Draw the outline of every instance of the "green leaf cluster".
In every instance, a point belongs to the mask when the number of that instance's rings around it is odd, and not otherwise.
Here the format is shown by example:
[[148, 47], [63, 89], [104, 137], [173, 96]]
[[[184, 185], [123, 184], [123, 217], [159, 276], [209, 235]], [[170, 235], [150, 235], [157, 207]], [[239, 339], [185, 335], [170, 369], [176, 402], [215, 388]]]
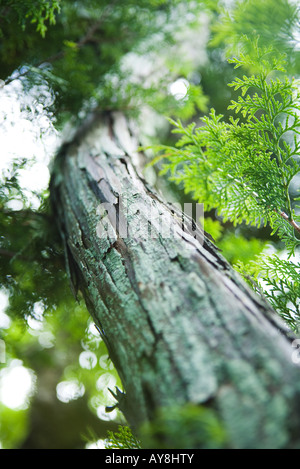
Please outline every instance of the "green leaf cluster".
[[[206, 210], [217, 208], [223, 216], [225, 221], [229, 219], [236, 224], [244, 222], [255, 225], [270, 223], [286, 242], [291, 254], [300, 243], [295, 231], [295, 227], [298, 220], [289, 191], [290, 183], [300, 170], [298, 161], [300, 146], [298, 137], [300, 130], [300, 108], [298, 87], [295, 81], [277, 74], [285, 70], [272, 51], [257, 49], [257, 60], [261, 65], [261, 71], [257, 75], [234, 80], [230, 85], [241, 92], [237, 101], [232, 101], [229, 109], [241, 114], [244, 120], [231, 117], [229, 122], [224, 122], [221, 115], [216, 115], [213, 108], [208, 117], [201, 118], [203, 125], [197, 128], [194, 122], [186, 127], [179, 121], [171, 121], [175, 128], [173, 132], [182, 135], [174, 147], [157, 147], [164, 152], [160, 157], [167, 159], [162, 172], [170, 172], [170, 179], [184, 185], [186, 191], [191, 192], [198, 201], [204, 202]], [[247, 56], [232, 60], [238, 67], [252, 59]], [[275, 76], [270, 76], [271, 72], [275, 72]]]
[[300, 284], [299, 280], [300, 270], [300, 265], [288, 260], [282, 259], [275, 255], [266, 259], [261, 264], [262, 269], [260, 274], [265, 284], [265, 295], [276, 310], [280, 311], [281, 315], [294, 331], [298, 332], [300, 323]]
[[[176, 43], [175, 33], [188, 26], [198, 25], [197, 16], [203, 7], [201, 2], [189, 0], [188, 2], [165, 0], [132, 2], [131, 0], [115, 0], [111, 2], [104, 0], [87, 0], [83, 2], [63, 1], [9, 2], [0, 9], [0, 23], [2, 30], [0, 45], [1, 79], [7, 84], [18, 78], [22, 81], [24, 87], [29, 91], [34, 81], [43, 79], [51, 88], [54, 94], [57, 125], [81, 113], [81, 118], [97, 106], [103, 109], [121, 109], [128, 112], [138, 110], [141, 105], [149, 104], [159, 111], [169, 109], [169, 114], [173, 115], [177, 108], [181, 111], [182, 103], [175, 100], [167, 91], [167, 85], [176, 79], [183, 69], [184, 60], [168, 66], [167, 59], [163, 62], [157, 57], [162, 51], [167, 58], [169, 49]], [[126, 71], [124, 67], [124, 57], [129, 57], [131, 53], [133, 65], [142, 57], [147, 57], [155, 68], [155, 62], [159, 61], [159, 69], [154, 71], [155, 79], [153, 80], [141, 70]], [[187, 115], [187, 104], [189, 104], [189, 117], [199, 105], [199, 91], [192, 89], [181, 115]], [[31, 18], [31, 22], [27, 24], [26, 18]], [[52, 27], [47, 29], [48, 22]], [[189, 72], [186, 68], [184, 76]]]
[[131, 430], [128, 426], [121, 426], [121, 424], [118, 428], [119, 432], [114, 432], [108, 431], [107, 438], [105, 442], [105, 449], [141, 449], [140, 441], [134, 436]]
[[[136, 112], [146, 104], [164, 114], [186, 120], [199, 110], [206, 113], [207, 100], [201, 88], [190, 79], [193, 66], [184, 55], [173, 53], [180, 43], [176, 38], [181, 29], [200, 25], [198, 19], [204, 10], [209, 14], [212, 37], [207, 53], [210, 61], [195, 73], [212, 103], [218, 110], [201, 120], [200, 127], [172, 121], [182, 138], [176, 147], [163, 147], [162, 151], [169, 159], [164, 171], [200, 201], [205, 200], [207, 209], [216, 208], [228, 219], [235, 223], [271, 224], [274, 231], [285, 243], [289, 254], [295, 252], [299, 243], [297, 202], [290, 188], [298, 175], [299, 139], [299, 103], [298, 84], [286, 74], [281, 53], [286, 53], [287, 71], [299, 73], [299, 50], [295, 46], [295, 29], [299, 20], [299, 8], [295, 2], [266, 0], [233, 1], [223, 10], [221, 1], [143, 0], [136, 2], [125, 0], [46, 1], [42, 0], [25, 1], [0, 0], [0, 46], [1, 78], [13, 87], [15, 80], [22, 83], [22, 95], [33, 94], [33, 88], [41, 91], [35, 102], [41, 103], [44, 89], [50, 90], [53, 100], [43, 107], [52, 107], [59, 126], [71, 117], [82, 117], [95, 108]], [[74, 306], [65, 274], [62, 253], [48, 209], [30, 210], [18, 180], [18, 170], [27, 165], [21, 154], [0, 187], [0, 282], [10, 297], [10, 305], [6, 312], [14, 318], [10, 329], [0, 331], [6, 342], [8, 358], [21, 357], [25, 365], [43, 373], [51, 368], [59, 371], [58, 379], [73, 380], [83, 383], [91, 398], [88, 403], [95, 413], [99, 405], [106, 405], [107, 396], [95, 389], [95, 379], [100, 379], [106, 371], [97, 365], [93, 370], [79, 368], [73, 359], [84, 349], [101, 355], [106, 352], [103, 345], [83, 340], [79, 348], [86, 311], [82, 306]], [[265, 264], [249, 262], [251, 255], [261, 253], [264, 242], [229, 234], [222, 235], [220, 227], [215, 222], [213, 234], [232, 263], [238, 262], [238, 252], [242, 251], [243, 269], [264, 286], [268, 299], [296, 331], [299, 320], [299, 269], [297, 264], [277, 258], [264, 259]], [[167, 411], [158, 418], [156, 428], [148, 434], [150, 444], [169, 444], [160, 439], [162, 429], [174, 441], [197, 445], [196, 437], [202, 435], [202, 445], [221, 447], [225, 444], [225, 435], [215, 416], [193, 407]], [[49, 327], [56, 338], [56, 349], [44, 349], [36, 336], [26, 330], [17, 317], [36, 318], [37, 305], [46, 313], [52, 311]], [[1, 409], [2, 421], [6, 427], [5, 447], [16, 446], [29, 425], [28, 414], [20, 416], [19, 424], [10, 411]], [[108, 445], [115, 448], [140, 444], [131, 440], [130, 431], [123, 427], [118, 433], [110, 434]], [[213, 104], [216, 96], [224, 97], [222, 84], [232, 80], [231, 89], [234, 99], [227, 113]], [[185, 97], [177, 101], [169, 92], [168, 86], [179, 77], [187, 77], [190, 84]], [[151, 81], [138, 62], [141, 57], [147, 57], [154, 67], [155, 80]], [[266, 49], [253, 48], [247, 37], [259, 36], [259, 45], [269, 45]], [[8, 208], [11, 200], [23, 201], [23, 209], [15, 211]], [[225, 65], [224, 50], [227, 54], [238, 53], [238, 57]], [[132, 58], [133, 70], [126, 69], [124, 63], [128, 57]], [[218, 114], [238, 113], [227, 121]], [[197, 49], [191, 40], [188, 48]], [[192, 435], [186, 430], [191, 427], [195, 430]], [[70, 361], [60, 360], [70, 354]], [[241, 68], [250, 74], [242, 76]], [[233, 70], [232, 63], [240, 68]], [[47, 193], [39, 196], [42, 201]]]
[[1, 210], [0, 215], [0, 225], [1, 229], [0, 248], [1, 257], [0, 272], [0, 283], [10, 297], [10, 303], [8, 311], [11, 315], [21, 317], [33, 315], [36, 303], [42, 302], [46, 311], [52, 311], [66, 295], [66, 289], [68, 292], [68, 283], [64, 268], [64, 257], [57, 234], [50, 216], [45, 212], [36, 212], [28, 210], [15, 211], [11, 210]]
[[[229, 4], [220, 1], [216, 2], [211, 2], [207, 0], [206, 3], [211, 3], [211, 9], [215, 12], [212, 21], [212, 36], [210, 44], [212, 49], [221, 48], [226, 51], [226, 56], [239, 55], [242, 49], [246, 49], [248, 53], [252, 53], [252, 48], [247, 38], [255, 39], [259, 37], [261, 45], [267, 46], [271, 46], [280, 53], [287, 53], [288, 68], [295, 73], [299, 73], [300, 69], [299, 50], [297, 46], [297, 30], [299, 27], [299, 6], [297, 2], [286, 0], [266, 0], [262, 1], [258, 0], [249, 0], [245, 1], [241, 0], [234, 1]], [[254, 72], [259, 63], [255, 61], [246, 65], [247, 71]]]
[[[257, 41], [252, 45], [251, 54], [243, 53], [237, 58], [229, 59], [237, 67], [253, 66], [256, 70], [255, 74], [238, 77], [228, 85], [239, 93], [238, 98], [232, 101], [228, 109], [238, 115], [238, 119], [231, 115], [227, 123], [213, 108], [208, 116], [201, 118], [201, 124], [198, 128], [194, 122], [186, 126], [179, 120], [170, 120], [174, 127], [173, 132], [181, 135], [175, 146], [157, 146], [161, 153], [156, 159], [164, 158], [162, 173], [167, 173], [172, 181], [183, 186], [186, 192], [191, 192], [197, 201], [203, 202], [207, 211], [217, 209], [224, 221], [229, 220], [235, 225], [244, 223], [260, 227], [268, 224], [284, 244], [289, 257], [295, 254], [300, 242], [299, 191], [292, 195], [291, 185], [297, 181], [299, 176], [300, 140], [300, 102], [299, 83], [294, 79], [289, 77], [284, 66], [284, 57], [273, 48], [259, 47]], [[299, 308], [298, 304], [299, 290], [296, 272], [293, 262], [282, 263], [279, 270], [278, 259], [274, 258], [269, 264], [264, 280], [272, 289], [266, 294], [285, 319], [291, 320], [287, 310], [292, 306], [299, 321]], [[271, 269], [280, 272], [281, 280], [271, 278]]]
[[[157, 111], [188, 118], [197, 110], [205, 110], [206, 100], [201, 89], [190, 83], [186, 97], [178, 101], [169, 91], [169, 85], [179, 77], [188, 75], [190, 68], [184, 60], [167, 64], [168, 51], [176, 44], [175, 33], [194, 23], [198, 24], [195, 14], [200, 11], [200, 2], [176, 0], [142, 0], [138, 3], [130, 0], [88, 0], [83, 2], [31, 0], [20, 2], [0, 0], [0, 29], [1, 97], [19, 100], [21, 113], [30, 121], [30, 113], [39, 114], [38, 107], [47, 110], [49, 126], [42, 129], [46, 133], [54, 120], [58, 128], [68, 120], [84, 119], [86, 114], [98, 107], [102, 110], [138, 111], [142, 106], [151, 106]], [[82, 350], [93, 353], [102, 359], [106, 351], [103, 343], [94, 346], [82, 339], [87, 312], [85, 308], [74, 303], [65, 269], [65, 260], [47, 199], [48, 191], [34, 195], [41, 206], [35, 210], [28, 199], [28, 192], [21, 186], [19, 176], [22, 169], [31, 163], [20, 154], [0, 177], [0, 285], [10, 301], [5, 313], [9, 316], [10, 328], [0, 328], [0, 338], [5, 341], [7, 362], [2, 366], [8, 368], [12, 359], [21, 357], [25, 366], [34, 369], [39, 378], [48, 372], [58, 380], [77, 382], [85, 386], [88, 407], [96, 417], [99, 409], [111, 404], [112, 398], [107, 395], [106, 379], [110, 373], [119, 381], [116, 372], [109, 364], [105, 370], [98, 362], [92, 370], [79, 367], [78, 357]], [[38, 405], [38, 390], [31, 402], [31, 410], [26, 409], [21, 430], [2, 435], [0, 444], [6, 447], [21, 445], [30, 429], [31, 419]], [[141, 57], [146, 57], [154, 69], [155, 81], [136, 64]], [[3, 110], [2, 128], [4, 133], [16, 116], [6, 115]], [[54, 346], [44, 346], [41, 338], [51, 332]], [[1, 408], [4, 425], [9, 429], [9, 410]], [[31, 330], [29, 321], [38, 321], [46, 329]], [[132, 69], [126, 69], [125, 64], [129, 56]], [[51, 388], [53, 404], [55, 410], [55, 389]], [[33, 123], [37, 130], [40, 126], [38, 119]], [[112, 419], [109, 428], [117, 428]], [[184, 20], [188, 11], [192, 18]], [[42, 130], [38, 140], [44, 137]], [[43, 415], [44, 408], [38, 414]]]

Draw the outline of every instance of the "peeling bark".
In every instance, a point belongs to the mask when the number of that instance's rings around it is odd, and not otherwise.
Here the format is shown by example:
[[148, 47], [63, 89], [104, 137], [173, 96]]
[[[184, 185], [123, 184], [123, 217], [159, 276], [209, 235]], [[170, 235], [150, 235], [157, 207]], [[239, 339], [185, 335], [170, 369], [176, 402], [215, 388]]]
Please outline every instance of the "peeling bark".
[[231, 448], [275, 448], [300, 447], [299, 428], [299, 370], [291, 359], [293, 350], [288, 333], [270, 306], [261, 298], [253, 293], [230, 266], [207, 236], [187, 218], [182, 220], [181, 213], [165, 202], [151, 189], [138, 173], [138, 142], [125, 118], [117, 113], [93, 117], [59, 153], [53, 173], [51, 187], [52, 200], [67, 254], [69, 271], [75, 293], [79, 288], [107, 346], [110, 355], [122, 381], [126, 395], [118, 393], [119, 405], [130, 425], [138, 429], [143, 422], [152, 420], [157, 409], [187, 403], [203, 405], [216, 410], [228, 434]]

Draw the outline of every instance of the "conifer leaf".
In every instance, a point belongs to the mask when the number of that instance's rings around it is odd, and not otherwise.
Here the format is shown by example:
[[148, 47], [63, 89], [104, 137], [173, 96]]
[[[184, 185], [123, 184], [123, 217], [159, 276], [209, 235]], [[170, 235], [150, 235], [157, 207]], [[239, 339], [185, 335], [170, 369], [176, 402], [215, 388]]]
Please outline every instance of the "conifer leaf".
[[[297, 82], [286, 75], [284, 66], [286, 58], [270, 47], [259, 49], [257, 42], [253, 45], [252, 54], [244, 54], [229, 60], [236, 68], [253, 66], [258, 72], [254, 75], [237, 78], [228, 85], [239, 92], [238, 99], [232, 100], [228, 108], [239, 117], [230, 116], [229, 122], [225, 122], [222, 115], [217, 115], [213, 108], [207, 116], [201, 119], [203, 125], [197, 128], [194, 123], [185, 126], [179, 121], [171, 121], [175, 128], [173, 132], [181, 136], [174, 147], [165, 147], [159, 158], [164, 158], [163, 172], [170, 172], [170, 179], [176, 183], [183, 184], [186, 192], [190, 192], [197, 201], [204, 203], [205, 210], [217, 209], [225, 221], [229, 220], [235, 225], [243, 223], [259, 226], [269, 224], [273, 231], [284, 244], [289, 258], [293, 256], [300, 244], [300, 214], [295, 212], [295, 201], [300, 199], [290, 194], [290, 182], [300, 173], [300, 102]], [[296, 321], [300, 321], [299, 304], [299, 263], [297, 267], [288, 260], [281, 264], [277, 257], [264, 263], [264, 281], [270, 288], [267, 293], [267, 297], [292, 328], [296, 328]], [[277, 269], [281, 277], [272, 276], [272, 270]], [[292, 305], [293, 314], [289, 312], [289, 305]]]

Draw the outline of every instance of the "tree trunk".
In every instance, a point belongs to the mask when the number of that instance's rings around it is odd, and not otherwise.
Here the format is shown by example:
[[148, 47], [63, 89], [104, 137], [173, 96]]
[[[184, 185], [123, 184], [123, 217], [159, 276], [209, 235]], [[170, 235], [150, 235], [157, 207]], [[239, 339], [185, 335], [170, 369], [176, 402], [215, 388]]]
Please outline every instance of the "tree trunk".
[[138, 142], [125, 118], [118, 114], [96, 115], [60, 150], [52, 176], [51, 195], [68, 259], [68, 268], [74, 290], [82, 292], [88, 308], [100, 330], [112, 360], [121, 378], [126, 394], [117, 391], [120, 407], [131, 426], [138, 430], [144, 422], [153, 420], [158, 409], [184, 405], [190, 403], [214, 410], [225, 427], [229, 448], [263, 448], [300, 447], [299, 428], [299, 370], [292, 360], [293, 348], [288, 334], [269, 305], [261, 298], [254, 294], [230, 266], [207, 236], [187, 218], [160, 198], [139, 175], [137, 146]]

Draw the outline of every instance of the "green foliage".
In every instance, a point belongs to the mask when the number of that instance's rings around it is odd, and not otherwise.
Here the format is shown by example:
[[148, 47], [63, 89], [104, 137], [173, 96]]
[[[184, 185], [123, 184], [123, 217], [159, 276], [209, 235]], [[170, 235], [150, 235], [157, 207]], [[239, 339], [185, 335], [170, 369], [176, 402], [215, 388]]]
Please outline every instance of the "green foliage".
[[35, 305], [42, 301], [46, 312], [52, 310], [64, 299], [69, 288], [64, 267], [64, 258], [54, 225], [46, 212], [33, 212], [22, 210], [17, 212], [10, 210], [1, 210], [0, 215], [1, 236], [0, 245], [1, 260], [0, 271], [0, 282], [10, 297], [9, 313], [16, 316], [34, 315]]
[[[300, 95], [297, 81], [287, 76], [283, 56], [272, 48], [259, 48], [256, 41], [252, 46], [251, 53], [242, 53], [239, 58], [229, 59], [237, 68], [243, 66], [253, 67], [257, 72], [253, 75], [236, 78], [229, 86], [240, 92], [237, 100], [232, 100], [228, 109], [241, 116], [237, 120], [231, 115], [227, 123], [212, 109], [209, 116], [201, 119], [202, 125], [197, 128], [194, 122], [185, 127], [180, 120], [171, 122], [175, 128], [173, 132], [182, 135], [175, 147], [165, 146], [156, 147], [163, 152], [157, 159], [166, 158], [162, 173], [169, 173], [171, 180], [183, 185], [186, 191], [192, 193], [194, 198], [200, 202], [204, 202], [206, 210], [217, 209], [222, 216], [224, 221], [229, 220], [235, 225], [243, 223], [258, 226], [269, 224], [274, 232], [284, 243], [289, 256], [293, 256], [300, 243], [299, 193], [293, 196], [289, 188], [299, 175], [300, 139]], [[284, 318], [292, 322], [288, 313], [291, 303], [299, 321], [299, 308], [297, 304], [299, 291], [297, 276], [292, 263], [283, 263], [279, 272], [283, 275], [279, 283], [270, 276], [271, 267], [278, 271], [278, 263], [275, 257], [266, 272], [265, 282], [271, 287], [271, 293], [267, 293], [268, 297]]]
[[226, 448], [227, 440], [225, 431], [215, 412], [211, 409], [189, 403], [185, 405], [172, 408], [168, 408], [160, 409], [154, 421], [149, 424], [142, 429], [142, 446], [146, 448], [167, 449], [215, 449]]
[[[87, 0], [83, 2], [31, 0], [18, 1], [0, 0], [0, 47], [1, 79], [5, 81], [7, 95], [20, 85], [20, 98], [37, 93], [31, 109], [42, 103], [57, 127], [70, 119], [83, 119], [87, 113], [96, 108], [137, 113], [145, 105], [174, 118], [190, 119], [196, 111], [205, 112], [209, 100], [218, 110], [202, 122], [206, 127], [186, 126], [177, 122], [177, 131], [182, 132], [182, 145], [165, 151], [170, 153], [169, 168], [175, 181], [182, 183], [201, 200], [206, 197], [208, 206], [224, 210], [224, 216], [236, 222], [244, 220], [257, 224], [269, 222], [292, 254], [298, 243], [296, 201], [289, 190], [297, 172], [298, 140], [287, 138], [299, 131], [297, 92], [292, 81], [286, 79], [280, 59], [282, 51], [287, 53], [287, 71], [299, 73], [299, 51], [294, 46], [294, 31], [300, 16], [296, 4], [282, 0], [252, 0], [231, 2], [224, 11], [216, 1], [144, 0], [137, 2], [129, 0]], [[10, 304], [6, 311], [13, 319], [9, 328], [0, 329], [0, 337], [5, 340], [8, 364], [15, 358], [22, 358], [24, 365], [35, 370], [39, 377], [57, 370], [57, 380], [76, 381], [83, 384], [89, 397], [88, 404], [94, 414], [109, 403], [105, 385], [108, 371], [117, 379], [116, 372], [108, 365], [104, 370], [98, 362], [93, 369], [79, 367], [78, 356], [82, 351], [94, 353], [102, 358], [106, 351], [103, 343], [93, 336], [82, 337], [88, 314], [81, 304], [75, 306], [65, 273], [62, 250], [49, 209], [44, 201], [49, 193], [35, 194], [41, 204], [39, 210], [33, 210], [24, 191], [19, 183], [18, 172], [29, 163], [20, 154], [7, 174], [3, 175], [0, 187], [0, 283], [9, 296]], [[269, 299], [293, 328], [297, 327], [299, 288], [297, 277], [299, 270], [291, 261], [278, 262], [272, 258], [264, 266], [249, 262], [250, 257], [261, 252], [265, 243], [222, 231], [219, 224], [210, 222], [205, 228], [217, 239], [223, 252], [232, 263], [237, 262], [238, 251], [243, 251], [240, 260], [248, 276], [263, 273]], [[192, 407], [163, 411], [147, 441], [153, 447], [182, 442], [188, 447], [192, 445], [204, 447], [224, 447], [226, 438], [221, 426], [212, 412]], [[185, 53], [177, 53], [182, 43], [179, 33], [187, 28], [197, 28], [202, 41], [201, 14], [204, 10], [209, 13], [212, 40], [207, 51], [208, 61], [198, 71]], [[1, 406], [1, 441], [4, 447], [17, 447], [26, 435], [31, 425], [29, 410], [15, 411]], [[231, 88], [225, 89], [221, 84], [232, 81], [233, 67], [224, 61], [224, 50], [227, 55], [241, 50], [242, 45], [245, 52], [235, 64], [256, 75], [242, 77], [238, 68]], [[122, 427], [107, 440], [110, 447], [138, 447], [128, 428]], [[264, 60], [257, 61], [245, 36], [252, 37], [258, 34], [262, 45], [272, 45], [278, 53], [267, 52]], [[169, 86], [175, 79], [188, 78], [187, 95], [178, 100], [170, 94]], [[30, 320], [41, 322], [40, 311], [47, 315], [47, 323], [39, 331], [30, 329]], [[241, 121], [223, 121], [218, 114], [238, 110]], [[223, 98], [231, 93], [234, 100], [231, 111], [223, 112]], [[43, 345], [43, 333], [55, 336], [55, 348]], [[13, 211], [11, 202], [20, 201], [23, 209]], [[186, 46], [199, 52], [192, 39]], [[171, 436], [168, 441], [159, 439], [162, 432]], [[52, 99], [44, 99], [46, 89]], [[197, 85], [201, 79], [205, 92]], [[241, 91], [239, 99], [233, 96]], [[83, 425], [82, 410], [79, 414]]]
[[232, 264], [242, 263], [244, 267], [250, 263], [251, 264], [254, 258], [262, 254], [263, 250], [267, 247], [267, 241], [255, 237], [247, 238], [237, 229], [232, 230], [228, 229], [225, 230], [224, 225], [218, 220], [214, 220], [210, 217], [206, 217], [200, 222], [204, 228], [213, 238], [222, 252], [222, 255]]
[[108, 431], [108, 436], [105, 443], [105, 449], [141, 449], [140, 442], [133, 434], [131, 430], [128, 426], [121, 426], [121, 424], [118, 428], [119, 432], [114, 432]]
[[[58, 129], [67, 121], [73, 124], [95, 108], [103, 110], [120, 110], [137, 113], [143, 106], [150, 106], [157, 111], [184, 118], [190, 117], [195, 111], [205, 111], [206, 99], [201, 90], [190, 82], [186, 95], [179, 100], [170, 93], [169, 86], [175, 79], [188, 76], [193, 64], [184, 59], [167, 63], [180, 41], [175, 35], [185, 28], [200, 25], [197, 17], [201, 9], [201, 2], [174, 0], [143, 0], [137, 3], [130, 0], [88, 0], [83, 2], [31, 0], [19, 1], [0, 1], [0, 28], [1, 100], [15, 98], [20, 104], [20, 112], [41, 132], [36, 137], [36, 143], [47, 142], [47, 133], [53, 122]], [[5, 341], [7, 362], [2, 367], [8, 367], [15, 358], [21, 359], [24, 366], [34, 369], [39, 379], [48, 373], [58, 382], [76, 382], [84, 386], [89, 411], [98, 416], [111, 423], [110, 428], [115, 428], [112, 420], [121, 417], [116, 409], [106, 417], [105, 407], [113, 402], [112, 396], [106, 392], [108, 384], [112, 389], [115, 381], [121, 388], [117, 374], [111, 363], [106, 360], [104, 369], [103, 357], [108, 354], [102, 342], [83, 337], [87, 313], [85, 307], [74, 302], [66, 273], [63, 251], [47, 201], [48, 192], [32, 193], [38, 208], [34, 208], [28, 193], [20, 183], [20, 172], [30, 166], [33, 160], [23, 157], [22, 148], [9, 167], [0, 176], [0, 286], [10, 300], [5, 312], [9, 317], [10, 325], [0, 329], [0, 338]], [[21, 413], [9, 414], [18, 417], [22, 432], [17, 428], [0, 436], [1, 444], [6, 447], [19, 446], [29, 431], [37, 401], [34, 396], [23, 420]], [[96, 355], [96, 365], [90, 369], [78, 365], [78, 357], [83, 350]], [[1, 112], [1, 126], [5, 134], [10, 119], [14, 126], [17, 115], [11, 116], [4, 106]], [[8, 409], [1, 407], [1, 422], [8, 427]], [[40, 120], [30, 118], [41, 106], [46, 111]], [[52, 405], [55, 413], [55, 389], [51, 389]], [[50, 337], [53, 344], [44, 346], [43, 337]], [[31, 328], [32, 320], [40, 325], [37, 330]], [[42, 128], [42, 121], [47, 113], [47, 124]]]
[[258, 255], [246, 265], [240, 259], [237, 263], [236, 267], [245, 278], [253, 289], [259, 293], [263, 292], [264, 295], [293, 331], [299, 333], [300, 309], [300, 304], [299, 300], [300, 296], [299, 275], [300, 263], [283, 258], [281, 252], [281, 258], [278, 254], [268, 255]]
[[[210, 45], [213, 49], [221, 47], [226, 51], [227, 56], [238, 55], [243, 48], [246, 48], [249, 53], [251, 53], [251, 46], [246, 38], [256, 39], [259, 36], [261, 45], [274, 47], [279, 53], [286, 53], [287, 57], [289, 70], [298, 73], [300, 72], [299, 50], [296, 46], [297, 42], [297, 29], [299, 26], [299, 16], [300, 12], [298, 3], [285, 0], [278, 0], [275, 2], [272, 0], [251, 0], [243, 1], [239, 0], [231, 3], [230, 7], [221, 4], [223, 2], [215, 2], [216, 13], [212, 26], [212, 37]], [[258, 64], [258, 62], [246, 64], [247, 70], [253, 72]]]
[[261, 270], [260, 275], [265, 285], [265, 294], [268, 299], [275, 309], [279, 311], [283, 317], [293, 330], [298, 331], [299, 327], [300, 312], [299, 307], [300, 290], [299, 285], [299, 272], [300, 266], [288, 260], [280, 259], [276, 254], [271, 257], [264, 258], [260, 263]]
[[[9, 24], [14, 23], [14, 28], [18, 22], [24, 32], [27, 22], [29, 22], [36, 25], [36, 31], [40, 33], [43, 38], [47, 30], [47, 26], [45, 23], [49, 21], [50, 26], [55, 24], [55, 16], [60, 10], [61, 0], [52, 0], [50, 1], [40, 0], [33, 2], [29, 0], [16, 2], [11, 0], [5, 1], [1, 0], [0, 5], [0, 20]], [[4, 35], [2, 30], [0, 27], [0, 36]]]
[[300, 265], [288, 260], [281, 259], [275, 255], [263, 260], [262, 264], [262, 270], [260, 274], [265, 284], [265, 295], [276, 310], [280, 311], [282, 317], [290, 326], [295, 332], [299, 332], [300, 310], [300, 285], [299, 281]]
[[1, 428], [1, 449], [13, 449], [17, 447], [19, 443], [23, 440], [27, 430], [28, 430], [28, 413], [24, 410], [16, 410], [10, 409], [4, 406], [0, 402]]
[[[292, 254], [300, 241], [294, 233], [293, 221], [297, 223], [298, 219], [293, 208], [289, 190], [290, 183], [299, 171], [297, 159], [300, 147], [297, 137], [300, 125], [299, 110], [299, 94], [295, 81], [287, 78], [269, 78], [271, 70], [283, 72], [283, 67], [271, 50], [257, 50], [256, 60], [261, 64], [261, 71], [258, 75], [236, 80], [229, 85], [241, 90], [238, 101], [233, 101], [229, 108], [242, 115], [246, 122], [231, 118], [230, 123], [222, 122], [222, 116], [217, 116], [212, 108], [210, 116], [201, 119], [205, 125], [195, 129], [194, 122], [185, 128], [180, 121], [171, 121], [175, 127], [174, 132], [182, 135], [175, 147], [160, 147], [164, 152], [162, 157], [167, 157], [168, 161], [164, 166], [163, 172], [171, 171], [171, 179], [178, 183], [183, 183], [186, 191], [192, 192], [197, 200], [204, 201], [206, 210], [217, 208], [224, 217], [236, 223], [244, 222], [256, 225], [269, 221], [275, 232], [278, 231]], [[231, 60], [238, 66], [253, 59], [247, 55], [238, 60]], [[286, 134], [293, 134], [292, 143], [286, 139]]]
[[[242, 71], [232, 69], [226, 58], [237, 56], [244, 50], [251, 54], [252, 49], [246, 37], [254, 41], [259, 37], [260, 46], [273, 47], [277, 50], [279, 54], [286, 53], [288, 75], [299, 75], [300, 69], [300, 51], [297, 45], [300, 15], [299, 5], [293, 0], [281, 0], [277, 1], [271, 0], [234, 0], [229, 2], [205, 0], [210, 21], [210, 37], [207, 47], [207, 62], [200, 67], [198, 72], [201, 78], [201, 82], [204, 92], [209, 98], [209, 107], [213, 107], [217, 114], [223, 114], [227, 120], [231, 113], [226, 108], [226, 104], [235, 93], [226, 86], [235, 77], [242, 77]], [[243, 66], [243, 73], [254, 74], [257, 70], [253, 63]]]

